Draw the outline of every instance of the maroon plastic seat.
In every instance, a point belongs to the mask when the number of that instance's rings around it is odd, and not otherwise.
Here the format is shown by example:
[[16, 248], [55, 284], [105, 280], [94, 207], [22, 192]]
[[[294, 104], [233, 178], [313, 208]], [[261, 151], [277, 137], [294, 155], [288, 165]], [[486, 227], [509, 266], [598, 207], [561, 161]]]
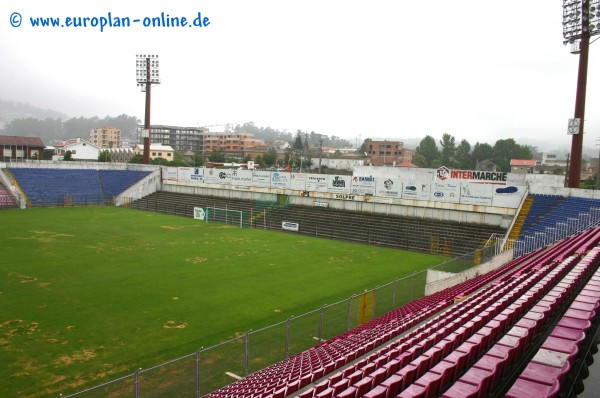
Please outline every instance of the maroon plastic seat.
[[333, 396], [333, 389], [329, 387], [328, 388], [319, 393], [320, 394], [315, 395], [316, 398], [332, 398]]
[[368, 376], [364, 377], [353, 385], [357, 388], [356, 395], [357, 397], [361, 397], [372, 388], [371, 387], [372, 378]]
[[336, 398], [355, 398], [356, 396], [356, 391], [357, 391], [356, 387], [352, 386], [350, 386], [345, 390], [337, 394]]
[[505, 396], [507, 398], [554, 398], [558, 395], [560, 388], [558, 381], [554, 381], [551, 385], [544, 384], [531, 381], [520, 378], [518, 378]]
[[386, 393], [386, 398], [390, 398], [395, 397], [401, 388], [403, 383], [403, 376], [395, 374], [389, 377], [382, 382], [380, 385], [386, 387], [387, 392]]
[[425, 397], [427, 398], [437, 396], [439, 393], [442, 380], [442, 374], [435, 373], [434, 371], [429, 371], [415, 381], [415, 384], [421, 386], [425, 388]]
[[[462, 382], [459, 380], [454, 383], [442, 396], [444, 398], [476, 398], [479, 394], [479, 390], [477, 386], [470, 384]], [[519, 398], [524, 398], [523, 396]]]
[[396, 396], [399, 398], [425, 398], [426, 391], [425, 387], [416, 384], [413, 384]]
[[530, 362], [520, 375], [520, 378], [538, 383], [547, 384], [553, 380], [558, 380], [560, 384], [563, 382], [566, 375], [571, 368], [570, 361], [564, 361], [562, 368], [536, 362]]
[[382, 386], [377, 386], [363, 396], [365, 398], [385, 398], [387, 390], [386, 387]]

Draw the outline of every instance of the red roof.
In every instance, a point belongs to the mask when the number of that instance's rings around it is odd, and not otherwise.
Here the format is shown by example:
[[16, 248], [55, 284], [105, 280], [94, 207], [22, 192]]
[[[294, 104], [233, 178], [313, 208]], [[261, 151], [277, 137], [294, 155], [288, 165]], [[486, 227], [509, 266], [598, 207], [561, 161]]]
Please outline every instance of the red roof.
[[516, 166], [535, 167], [536, 165], [536, 160], [518, 159], [511, 159], [510, 165], [512, 166]]
[[410, 161], [405, 160], [401, 163], [396, 165], [396, 167], [402, 167], [417, 168], [418, 166], [410, 162]]
[[46, 148], [40, 137], [30, 137], [14, 136], [10, 136], [0, 135], [0, 145], [15, 146], [25, 146], [39, 148]]

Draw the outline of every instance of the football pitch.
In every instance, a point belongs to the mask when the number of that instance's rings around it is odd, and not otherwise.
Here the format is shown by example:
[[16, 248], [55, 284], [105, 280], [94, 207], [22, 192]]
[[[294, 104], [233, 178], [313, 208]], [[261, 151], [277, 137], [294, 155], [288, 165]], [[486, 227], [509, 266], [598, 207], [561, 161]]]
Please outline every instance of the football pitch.
[[166, 361], [224, 341], [252, 329], [257, 329], [349, 297], [355, 294], [442, 262], [443, 257], [257, 229], [242, 229], [232, 226], [117, 207], [78, 207], [0, 211], [0, 364], [0, 396], [41, 397], [72, 393]]

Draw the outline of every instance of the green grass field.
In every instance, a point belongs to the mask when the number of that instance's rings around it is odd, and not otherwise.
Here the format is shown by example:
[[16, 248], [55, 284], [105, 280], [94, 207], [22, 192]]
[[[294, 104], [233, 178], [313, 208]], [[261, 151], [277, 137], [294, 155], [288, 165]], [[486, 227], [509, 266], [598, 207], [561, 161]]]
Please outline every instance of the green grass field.
[[341, 299], [443, 261], [442, 257], [254, 229], [243, 229], [184, 218], [113, 207], [8, 210], [0, 212], [0, 351], [0, 395], [8, 397], [40, 397], [71, 393], [195, 351], [199, 346], [208, 347], [251, 329], [263, 327]]

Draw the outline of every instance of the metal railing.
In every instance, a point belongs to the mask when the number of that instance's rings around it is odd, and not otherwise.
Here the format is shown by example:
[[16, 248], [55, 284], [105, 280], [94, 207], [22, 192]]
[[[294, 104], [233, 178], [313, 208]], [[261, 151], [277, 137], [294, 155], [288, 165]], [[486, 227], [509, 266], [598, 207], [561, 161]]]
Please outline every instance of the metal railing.
[[[234, 382], [239, 379], [301, 352], [363, 324], [423, 296], [425, 290], [427, 270], [423, 270], [351, 296], [347, 299], [331, 304], [325, 304], [319, 308], [258, 330], [250, 330], [222, 343], [206, 348], [201, 348], [185, 356], [145, 369], [137, 369], [134, 373], [65, 397], [91, 397], [140, 397], [191, 396], [200, 397]], [[430, 269], [457, 273], [489, 260], [499, 251], [503, 236], [490, 239], [485, 247], [472, 253], [441, 263]]]
[[577, 217], [568, 217], [563, 221], [556, 222], [553, 226], [546, 226], [544, 230], [536, 231], [530, 234], [520, 236], [514, 243], [514, 257], [520, 257], [544, 247], [555, 243], [566, 238], [580, 233], [600, 225], [600, 208], [590, 208], [590, 212], [580, 212]]

